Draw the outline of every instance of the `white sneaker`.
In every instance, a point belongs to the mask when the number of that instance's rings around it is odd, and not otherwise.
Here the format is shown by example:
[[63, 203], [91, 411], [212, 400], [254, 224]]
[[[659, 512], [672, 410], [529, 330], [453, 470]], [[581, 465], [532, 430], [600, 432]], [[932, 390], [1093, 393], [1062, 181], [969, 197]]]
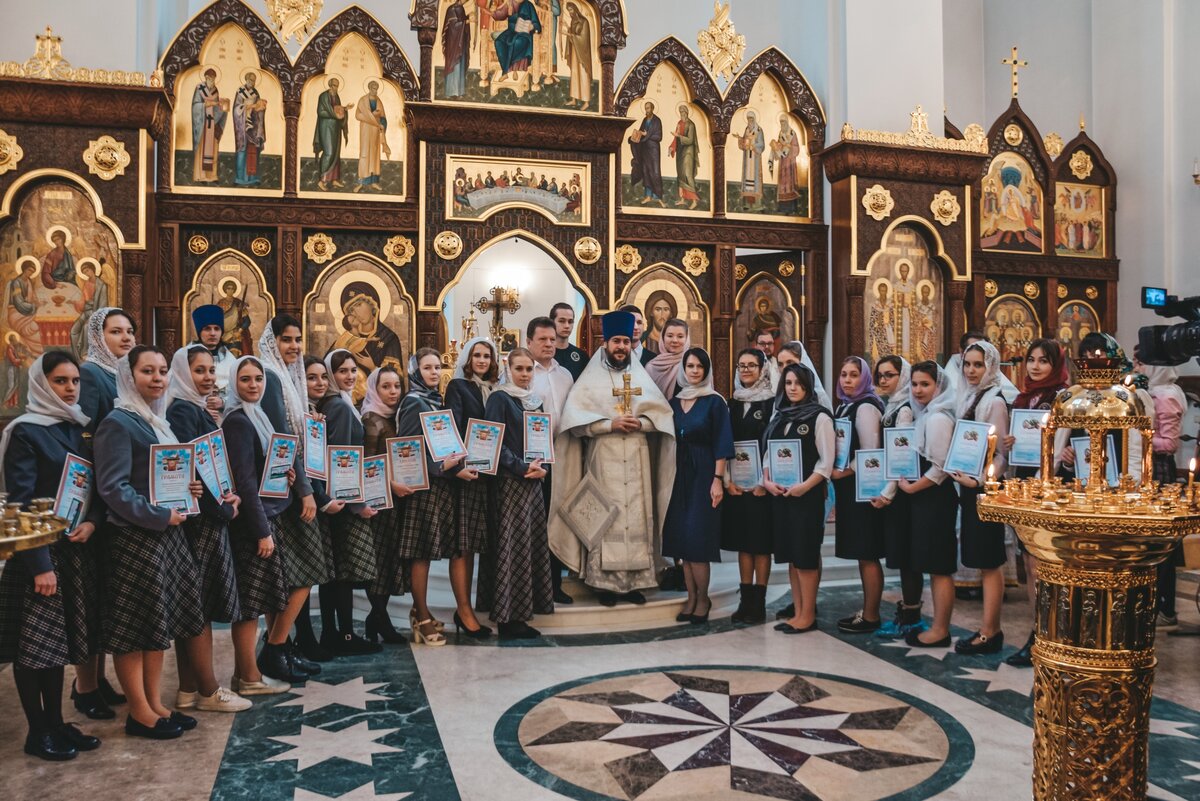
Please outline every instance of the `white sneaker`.
[[1179, 626], [1178, 616], [1169, 616], [1160, 611], [1156, 618], [1156, 628], [1160, 631], [1173, 631], [1178, 630]]
[[248, 709], [252, 706], [252, 702], [236, 693], [223, 687], [218, 687], [216, 691], [210, 696], [199, 695], [195, 703], [195, 708], [200, 711], [215, 712], [239, 712]]
[[193, 692], [177, 691], [175, 704], [175, 708], [180, 710], [196, 708], [199, 692]]
[[278, 694], [290, 691], [292, 687], [289, 683], [274, 679], [263, 674], [259, 681], [246, 681], [234, 675], [231, 680], [232, 691], [244, 696]]

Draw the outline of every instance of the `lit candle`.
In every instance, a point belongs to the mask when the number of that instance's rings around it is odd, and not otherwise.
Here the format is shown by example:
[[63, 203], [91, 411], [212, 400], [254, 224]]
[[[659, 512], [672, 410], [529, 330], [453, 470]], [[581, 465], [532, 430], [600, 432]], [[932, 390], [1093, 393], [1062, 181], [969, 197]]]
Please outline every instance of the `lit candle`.
[[993, 424], [989, 429], [987, 440], [988, 445], [987, 456], [987, 464], [991, 465], [994, 458], [997, 442], [996, 429]]
[[1197, 461], [1195, 457], [1190, 460], [1189, 467], [1188, 489], [1191, 493], [1194, 483], [1196, 470], [1197, 468]]
[[1142, 471], [1142, 486], [1149, 487], [1153, 481], [1153, 440], [1154, 430], [1149, 428], [1142, 431], [1142, 437], [1143, 460]]

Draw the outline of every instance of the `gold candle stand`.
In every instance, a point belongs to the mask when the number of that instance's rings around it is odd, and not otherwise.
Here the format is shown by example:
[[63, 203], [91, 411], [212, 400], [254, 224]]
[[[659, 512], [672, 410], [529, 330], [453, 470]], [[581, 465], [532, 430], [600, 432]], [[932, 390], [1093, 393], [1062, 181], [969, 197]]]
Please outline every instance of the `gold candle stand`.
[[0, 559], [8, 559], [19, 552], [51, 544], [61, 537], [67, 526], [67, 521], [52, 514], [54, 499], [34, 499], [29, 505], [29, 510], [23, 510], [20, 505], [8, 503], [5, 495], [0, 494]]

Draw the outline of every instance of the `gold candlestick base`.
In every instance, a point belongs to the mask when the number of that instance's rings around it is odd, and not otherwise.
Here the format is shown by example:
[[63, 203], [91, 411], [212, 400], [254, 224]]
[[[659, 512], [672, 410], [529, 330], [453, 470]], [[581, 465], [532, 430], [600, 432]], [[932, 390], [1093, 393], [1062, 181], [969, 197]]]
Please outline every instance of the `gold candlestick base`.
[[9, 504], [0, 493], [0, 525], [2, 529], [0, 536], [0, 559], [8, 559], [19, 552], [51, 544], [59, 539], [66, 529], [67, 521], [52, 514], [54, 499], [36, 499], [31, 502], [29, 511], [23, 511], [19, 505]]

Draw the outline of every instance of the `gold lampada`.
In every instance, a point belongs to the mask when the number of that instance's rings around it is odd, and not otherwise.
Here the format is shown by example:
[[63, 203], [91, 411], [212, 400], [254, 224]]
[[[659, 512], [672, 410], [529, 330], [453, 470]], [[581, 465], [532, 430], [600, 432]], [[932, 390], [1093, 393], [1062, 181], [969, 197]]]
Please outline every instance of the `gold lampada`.
[[67, 521], [53, 514], [54, 499], [45, 498], [31, 500], [28, 510], [22, 509], [21, 505], [9, 503], [5, 494], [0, 493], [0, 559], [8, 559], [19, 552], [51, 544], [61, 537], [67, 526]]
[[[1078, 384], [1060, 393], [1042, 426], [1040, 477], [987, 481], [979, 503], [980, 518], [1011, 525], [1038, 563], [1034, 664], [1034, 760], [1033, 793], [1035, 801], [1107, 801], [1146, 798], [1148, 739], [1155, 657], [1156, 565], [1166, 558], [1183, 535], [1200, 531], [1200, 512], [1195, 485], [1159, 485], [1152, 480], [1152, 424], [1132, 384], [1109, 358], [1084, 360]], [[1067, 482], [1053, 475], [1055, 433], [1062, 428], [1086, 432], [1091, 453], [1075, 455], [1089, 464], [1091, 480]], [[1111, 434], [1120, 439], [1120, 482], [1115, 488], [1107, 485], [1105, 437]], [[1143, 454], [1140, 482], [1128, 474], [1131, 438], [1140, 436]]]

